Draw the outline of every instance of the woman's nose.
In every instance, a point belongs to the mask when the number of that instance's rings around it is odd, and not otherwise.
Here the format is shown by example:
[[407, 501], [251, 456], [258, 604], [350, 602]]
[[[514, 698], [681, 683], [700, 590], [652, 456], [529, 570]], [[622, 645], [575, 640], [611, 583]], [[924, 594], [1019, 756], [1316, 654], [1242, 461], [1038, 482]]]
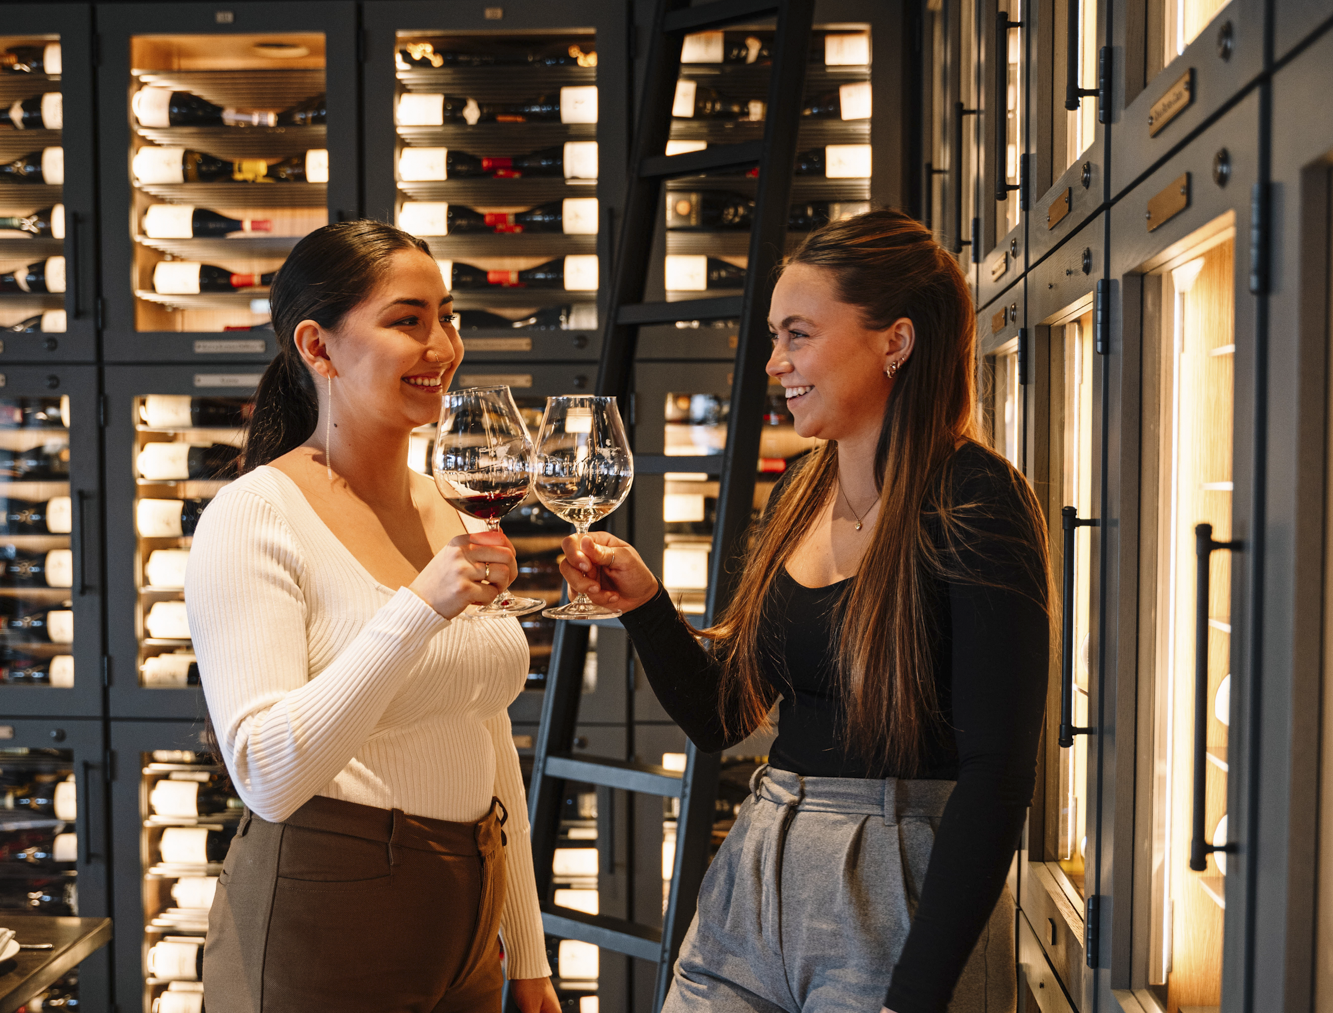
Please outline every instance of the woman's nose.
[[791, 370], [791, 365], [781, 342], [776, 342], [766, 366], [766, 373], [770, 376], [779, 376]]

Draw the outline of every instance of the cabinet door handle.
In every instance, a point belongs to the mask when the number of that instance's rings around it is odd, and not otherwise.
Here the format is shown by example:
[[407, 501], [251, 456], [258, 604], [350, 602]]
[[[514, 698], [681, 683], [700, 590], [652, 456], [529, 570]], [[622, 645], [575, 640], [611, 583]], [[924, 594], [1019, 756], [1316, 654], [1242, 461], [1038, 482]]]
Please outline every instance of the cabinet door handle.
[[1197, 571], [1196, 594], [1194, 715], [1193, 751], [1192, 826], [1189, 866], [1193, 871], [1205, 872], [1207, 855], [1214, 852], [1233, 852], [1235, 848], [1233, 844], [1214, 845], [1207, 839], [1205, 827], [1206, 759], [1206, 743], [1208, 708], [1209, 614], [1211, 553], [1220, 550], [1238, 551], [1242, 546], [1240, 541], [1217, 542], [1212, 539], [1213, 526], [1205, 523], [1195, 526]]
[[1099, 519], [1092, 518], [1079, 518], [1076, 506], [1064, 506], [1062, 510], [1063, 546], [1062, 561], [1063, 578], [1062, 587], [1062, 615], [1061, 654], [1062, 658], [1061, 715], [1058, 737], [1059, 748], [1072, 748], [1074, 735], [1089, 734], [1090, 728], [1073, 726], [1073, 710], [1074, 620], [1072, 604], [1075, 595], [1074, 580], [1075, 531], [1080, 527], [1100, 527]]
[[91, 818], [91, 789], [93, 781], [91, 771], [99, 769], [97, 764], [84, 760], [81, 765], [82, 783], [78, 789], [77, 801], [79, 824], [79, 843], [82, 853], [82, 863], [87, 864], [102, 857], [92, 850], [91, 834], [93, 822]]
[[81, 298], [81, 274], [80, 270], [81, 252], [82, 215], [75, 211], [67, 215], [66, 251], [67, 277], [66, 287], [71, 300], [70, 313], [71, 319], [80, 319], [83, 314], [83, 304]]
[[1080, 88], [1079, 46], [1080, 34], [1080, 0], [1068, 0], [1066, 53], [1067, 75], [1065, 108], [1070, 111], [1079, 110], [1083, 96], [1094, 96], [1098, 98], [1099, 122], [1106, 122], [1106, 108], [1107, 98], [1103, 91], [1109, 91], [1109, 47], [1103, 47], [1098, 54], [1098, 87], [1091, 89]]
[[79, 596], [84, 596], [95, 590], [95, 586], [88, 578], [87, 556], [86, 549], [88, 539], [86, 519], [88, 512], [86, 508], [87, 500], [95, 497], [95, 493], [87, 490], [76, 490], [74, 498], [76, 513], [74, 526], [78, 541], [77, 561], [79, 566], [77, 583]]
[[934, 229], [933, 213], [934, 209], [934, 178], [938, 175], [947, 174], [948, 170], [936, 168], [932, 162], [925, 162], [923, 175], [924, 179], [923, 210], [923, 223], [929, 231]]
[[995, 31], [995, 76], [994, 80], [995, 90], [994, 106], [997, 118], [995, 136], [996, 202], [1007, 202], [1009, 193], [1021, 188], [1021, 184], [1009, 184], [1007, 175], [1008, 63], [1008, 31], [1022, 27], [1022, 21], [1011, 21], [1006, 11], [997, 11]]
[[954, 226], [953, 231], [954, 240], [952, 253], [960, 254], [965, 246], [973, 245], [971, 241], [963, 239], [963, 211], [962, 207], [963, 175], [962, 155], [963, 145], [963, 120], [965, 116], [975, 115], [977, 109], [967, 109], [962, 101], [956, 101], [954, 107], [949, 170], [952, 174], [952, 189]]

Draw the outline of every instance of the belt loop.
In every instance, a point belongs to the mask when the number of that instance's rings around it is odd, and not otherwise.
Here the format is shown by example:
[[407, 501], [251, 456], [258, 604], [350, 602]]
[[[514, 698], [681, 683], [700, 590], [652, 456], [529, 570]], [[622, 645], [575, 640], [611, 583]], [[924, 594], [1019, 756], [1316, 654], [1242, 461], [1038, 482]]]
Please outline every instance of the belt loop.
[[391, 812], [392, 827], [391, 832], [391, 836], [387, 846], [388, 850], [389, 863], [391, 867], [399, 864], [395, 849], [395, 845], [398, 841], [402, 818], [404, 814], [402, 810], [395, 808]]
[[883, 782], [884, 788], [883, 792], [882, 813], [883, 821], [886, 826], [891, 826], [897, 824], [897, 792], [898, 780], [893, 777], [886, 777]]
[[237, 836], [245, 836], [248, 830], [253, 814], [246, 806], [243, 811], [243, 815], [237, 829]]

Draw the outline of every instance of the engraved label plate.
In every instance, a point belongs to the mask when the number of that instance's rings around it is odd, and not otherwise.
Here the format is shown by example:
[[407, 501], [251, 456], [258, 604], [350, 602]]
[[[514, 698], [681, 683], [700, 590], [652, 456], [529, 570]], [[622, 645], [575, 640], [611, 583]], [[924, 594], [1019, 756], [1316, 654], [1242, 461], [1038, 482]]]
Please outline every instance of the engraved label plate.
[[529, 374], [479, 374], [460, 374], [457, 378], [458, 386], [463, 387], [474, 387], [506, 385], [512, 388], [531, 388], [533, 384], [533, 376]]
[[1009, 265], [1008, 251], [1002, 251], [1001, 256], [991, 267], [991, 278], [993, 282], [997, 280], [1007, 272]]
[[265, 352], [266, 344], [264, 340], [196, 340], [193, 344], [194, 354], [261, 354]]
[[470, 338], [464, 339], [464, 346], [466, 350], [480, 352], [527, 352], [532, 350], [532, 339], [525, 337], [498, 337], [494, 338]]
[[1047, 212], [1047, 220], [1048, 230], [1054, 228], [1067, 217], [1071, 209], [1072, 195], [1072, 188], [1068, 188], [1052, 203]]
[[1195, 90], [1193, 78], [1194, 72], [1191, 67], [1182, 77], [1172, 84], [1170, 88], [1151, 106], [1148, 119], [1149, 135], [1155, 136], [1185, 109], [1192, 104]]
[[216, 374], [194, 374], [193, 384], [197, 388], [244, 388], [257, 387], [262, 377], [260, 373], [220, 373]]
[[1002, 307], [999, 311], [992, 316], [991, 325], [992, 334], [997, 334], [1005, 329], [1007, 321], [1007, 309]]
[[1147, 230], [1151, 233], [1190, 205], [1190, 176], [1188, 172], [1181, 175], [1148, 201], [1146, 216]]

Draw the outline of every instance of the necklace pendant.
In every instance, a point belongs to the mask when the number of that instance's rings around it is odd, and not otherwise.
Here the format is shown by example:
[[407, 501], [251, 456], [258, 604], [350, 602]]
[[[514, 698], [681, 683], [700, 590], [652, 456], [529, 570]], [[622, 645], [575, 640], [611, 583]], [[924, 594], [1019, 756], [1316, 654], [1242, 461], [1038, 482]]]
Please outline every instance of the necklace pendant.
[[856, 524], [856, 530], [859, 531], [862, 529], [862, 525], [861, 521], [858, 520]]

